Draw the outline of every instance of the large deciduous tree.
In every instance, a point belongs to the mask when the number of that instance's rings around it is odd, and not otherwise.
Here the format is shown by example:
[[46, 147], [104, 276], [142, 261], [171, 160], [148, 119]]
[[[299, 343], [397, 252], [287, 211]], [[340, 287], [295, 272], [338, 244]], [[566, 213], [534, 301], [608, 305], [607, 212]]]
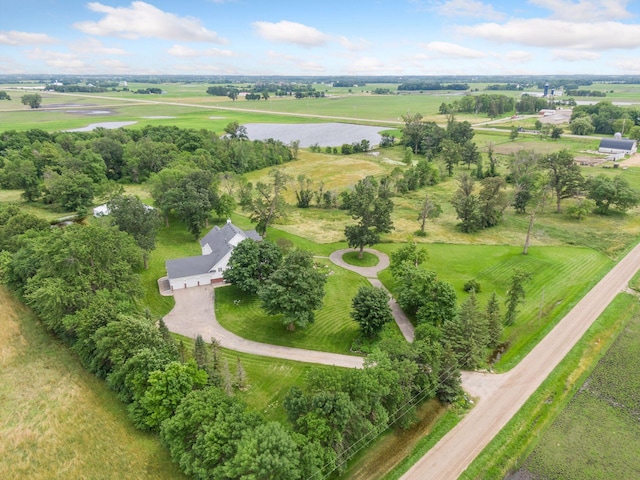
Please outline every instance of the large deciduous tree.
[[594, 200], [597, 213], [607, 214], [612, 206], [619, 211], [624, 212], [640, 203], [640, 191], [631, 187], [628, 181], [620, 175], [613, 178], [606, 176], [603, 173], [589, 179], [587, 183], [588, 198]]
[[121, 230], [126, 232], [132, 236], [143, 252], [144, 269], [148, 267], [148, 256], [151, 251], [155, 249], [155, 241], [157, 233], [161, 223], [160, 216], [156, 210], [148, 207], [137, 197], [130, 195], [118, 195], [110, 200], [107, 205], [110, 211], [110, 218], [115, 225]]
[[23, 105], [28, 105], [31, 109], [36, 109], [40, 107], [42, 102], [42, 98], [39, 94], [35, 93], [36, 94], [26, 94], [21, 97], [21, 101]]
[[503, 213], [508, 204], [508, 200], [504, 191], [505, 182], [502, 177], [488, 177], [481, 180], [481, 189], [478, 197], [480, 218], [482, 228], [487, 228], [495, 226], [501, 221]]
[[374, 337], [378, 334], [385, 324], [393, 320], [393, 316], [389, 304], [389, 297], [387, 293], [384, 289], [371, 286], [361, 286], [352, 301], [352, 307], [351, 316], [360, 326], [360, 330], [365, 337]]
[[449, 283], [439, 280], [434, 272], [425, 270], [405, 263], [401, 272], [396, 277], [396, 281], [400, 284], [397, 288], [397, 302], [409, 315], [414, 315], [419, 323], [428, 323], [439, 327], [446, 321], [456, 317], [457, 299], [455, 291]]
[[255, 187], [256, 197], [252, 199], [250, 208], [251, 212], [251, 220], [257, 223], [256, 230], [261, 236], [266, 236], [268, 226], [275, 220], [283, 216], [286, 208], [286, 204], [282, 196], [282, 192], [286, 190], [289, 177], [282, 169], [274, 169], [270, 172], [271, 182], [269, 183], [258, 182]]
[[379, 242], [381, 234], [390, 232], [393, 227], [391, 216], [393, 208], [393, 203], [386, 193], [381, 191], [376, 180], [372, 177], [368, 176], [357, 183], [352, 191], [348, 193], [349, 213], [353, 219], [358, 221], [356, 225], [350, 225], [345, 228], [345, 234], [350, 248], [359, 248], [359, 258], [363, 257], [364, 247], [373, 245]]
[[223, 275], [226, 282], [233, 284], [246, 293], [255, 294], [267, 279], [279, 268], [282, 263], [283, 251], [275, 244], [267, 240], [260, 242], [256, 242], [250, 239], [246, 239], [238, 244], [232, 252], [228, 264], [229, 268], [224, 271]]
[[574, 197], [583, 185], [584, 181], [579, 167], [574, 161], [573, 155], [568, 150], [563, 150], [551, 154], [541, 160], [541, 164], [548, 172], [549, 184], [554, 192], [556, 199], [556, 211], [560, 212], [561, 199]]
[[314, 311], [322, 306], [326, 276], [314, 268], [313, 258], [309, 252], [295, 249], [288, 254], [281, 265], [268, 279], [258, 293], [260, 297], [262, 308], [270, 315], [283, 314], [283, 321], [289, 330], [294, 330], [296, 326], [304, 328], [315, 321]]

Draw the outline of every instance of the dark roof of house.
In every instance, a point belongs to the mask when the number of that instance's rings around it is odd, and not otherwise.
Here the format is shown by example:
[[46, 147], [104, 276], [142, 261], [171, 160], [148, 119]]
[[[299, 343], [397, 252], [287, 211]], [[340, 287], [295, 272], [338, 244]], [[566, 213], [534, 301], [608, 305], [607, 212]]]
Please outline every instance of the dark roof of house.
[[166, 260], [166, 264], [167, 274], [170, 279], [178, 278], [207, 273], [216, 263], [211, 255], [201, 255], [177, 259]]
[[167, 274], [170, 279], [202, 274], [209, 272], [223, 257], [233, 250], [234, 246], [229, 243], [237, 234], [256, 241], [261, 241], [262, 237], [254, 230], [244, 231], [228, 221], [223, 227], [214, 226], [199, 242], [202, 248], [207, 244], [211, 250], [210, 254], [171, 260], [166, 261]]
[[622, 139], [613, 139], [603, 138], [600, 143], [599, 148], [615, 149], [626, 150], [632, 150], [636, 144], [636, 140]]

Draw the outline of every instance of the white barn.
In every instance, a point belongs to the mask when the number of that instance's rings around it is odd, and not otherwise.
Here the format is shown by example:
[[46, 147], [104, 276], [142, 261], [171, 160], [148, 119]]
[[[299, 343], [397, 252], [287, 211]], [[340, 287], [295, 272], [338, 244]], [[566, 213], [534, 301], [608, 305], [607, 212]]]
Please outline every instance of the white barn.
[[200, 241], [202, 255], [178, 259], [166, 260], [166, 268], [171, 290], [187, 288], [222, 282], [223, 274], [227, 267], [230, 256], [235, 246], [245, 239], [249, 239], [260, 242], [263, 238], [254, 230], [244, 231], [232, 224], [228, 219], [226, 224], [222, 227], [214, 226]]
[[637, 141], [635, 140], [619, 138], [603, 138], [600, 143], [599, 148], [599, 152], [602, 153], [616, 154], [629, 155], [635, 153], [637, 150]]

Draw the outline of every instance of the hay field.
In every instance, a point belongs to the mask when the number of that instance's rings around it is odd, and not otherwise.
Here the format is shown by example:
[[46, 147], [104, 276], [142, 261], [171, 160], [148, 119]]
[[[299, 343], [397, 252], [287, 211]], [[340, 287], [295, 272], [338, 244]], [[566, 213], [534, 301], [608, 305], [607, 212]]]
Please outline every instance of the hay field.
[[0, 396], [2, 407], [0, 412], [0, 478], [8, 480], [28, 479], [35, 480], [57, 478], [118, 479], [127, 478], [186, 479], [171, 462], [168, 453], [157, 437], [141, 433], [134, 428], [126, 416], [126, 408], [103, 383], [87, 373], [70, 351], [50, 336], [28, 310], [15, 300], [4, 287], [0, 287]]

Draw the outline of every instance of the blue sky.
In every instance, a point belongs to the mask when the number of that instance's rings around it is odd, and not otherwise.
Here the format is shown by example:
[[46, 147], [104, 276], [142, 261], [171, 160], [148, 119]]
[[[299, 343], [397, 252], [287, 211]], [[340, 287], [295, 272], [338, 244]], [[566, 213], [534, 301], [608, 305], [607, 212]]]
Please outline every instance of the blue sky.
[[624, 0], [525, 0], [515, 1], [453, 0], [323, 0], [319, 1], [211, 0], [105, 0], [92, 2], [73, 0], [17, 0], [3, 3], [0, 19], [0, 73], [103, 74], [319, 75], [457, 75], [522, 74], [640, 74], [640, 2]]

